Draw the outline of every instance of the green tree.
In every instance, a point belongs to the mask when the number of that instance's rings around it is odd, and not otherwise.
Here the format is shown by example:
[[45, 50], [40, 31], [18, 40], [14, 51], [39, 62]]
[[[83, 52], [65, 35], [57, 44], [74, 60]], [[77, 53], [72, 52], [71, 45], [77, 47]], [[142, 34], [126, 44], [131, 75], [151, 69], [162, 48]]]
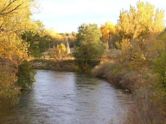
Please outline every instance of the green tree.
[[86, 25], [88, 24], [84, 24], [80, 26], [78, 31], [77, 40], [77, 46], [79, 46], [83, 44], [94, 43], [98, 43], [100, 42], [101, 34], [101, 33], [96, 24], [90, 24]]
[[55, 40], [54, 36], [49, 32], [45, 29], [44, 28], [43, 24], [41, 22], [37, 21], [38, 22], [34, 22], [31, 24], [35, 27], [34, 28], [26, 30], [21, 34], [21, 38], [29, 45], [28, 49], [28, 53], [30, 56], [37, 57], [41, 57], [43, 52], [45, 52], [51, 47]]
[[75, 56], [77, 64], [78, 64], [82, 72], [83, 71], [87, 71], [96, 65], [100, 62], [100, 59], [103, 54], [104, 50], [104, 47], [100, 40], [101, 36], [101, 34], [100, 29], [96, 26], [98, 25], [92, 24], [86, 25], [84, 24], [79, 27], [78, 37], [77, 46], [75, 50], [74, 56]]

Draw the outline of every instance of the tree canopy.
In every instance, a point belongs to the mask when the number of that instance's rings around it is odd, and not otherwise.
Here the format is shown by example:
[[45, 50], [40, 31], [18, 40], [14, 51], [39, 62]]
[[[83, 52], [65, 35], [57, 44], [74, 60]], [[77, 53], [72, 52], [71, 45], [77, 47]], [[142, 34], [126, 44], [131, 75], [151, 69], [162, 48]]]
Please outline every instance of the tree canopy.
[[101, 34], [100, 29], [96, 26], [98, 25], [92, 24], [88, 24], [86, 25], [84, 24], [79, 27], [77, 43], [77, 47], [76, 47], [74, 55], [76, 59], [77, 63], [82, 71], [87, 71], [96, 65], [100, 62], [100, 59], [104, 51], [103, 46], [103, 45], [100, 40], [101, 36]]
[[115, 34], [116, 32], [116, 25], [112, 24], [114, 23], [109, 22], [105, 23], [104, 25], [102, 25], [100, 29], [101, 29], [102, 36], [101, 39], [102, 41], [105, 45], [108, 50], [109, 46], [109, 45], [112, 38]]
[[136, 7], [132, 6], [130, 7], [129, 11], [121, 11], [119, 18], [118, 25], [118, 33], [120, 37], [120, 39], [128, 39], [133, 40], [138, 39], [140, 40], [146, 38], [148, 35], [153, 34], [153, 35], [158, 34], [164, 29], [164, 12], [161, 10], [157, 9], [152, 5], [149, 3], [142, 2], [138, 2]]

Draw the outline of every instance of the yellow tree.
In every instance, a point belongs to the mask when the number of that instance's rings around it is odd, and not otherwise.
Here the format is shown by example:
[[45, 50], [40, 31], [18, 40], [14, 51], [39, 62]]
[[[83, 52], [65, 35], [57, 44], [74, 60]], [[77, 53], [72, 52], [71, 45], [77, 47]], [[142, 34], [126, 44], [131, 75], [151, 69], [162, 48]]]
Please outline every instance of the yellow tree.
[[55, 47], [49, 50], [49, 54], [51, 58], [53, 58], [57, 61], [61, 61], [65, 58], [63, 57], [66, 57], [68, 53], [67, 54], [67, 49], [65, 45], [61, 43], [62, 44], [58, 45]]
[[[2, 104], [2, 100], [7, 101], [11, 101], [15, 100], [15, 98], [19, 93], [19, 88], [17, 87], [15, 83], [17, 79], [16, 73], [17, 73], [18, 66], [21, 62], [27, 58], [27, 44], [22, 42], [20, 35], [25, 29], [29, 27], [30, 17], [30, 8], [31, 0], [0, 0], [0, 71], [1, 69], [0, 76], [0, 104], [1, 102]], [[0, 105], [1, 108], [1, 104]]]
[[27, 45], [24, 43], [22, 41], [20, 37], [21, 32], [25, 30], [29, 25], [31, 21], [30, 20], [30, 8], [31, 0], [0, 0], [0, 57], [12, 60], [15, 62], [19, 62], [20, 60], [25, 59], [27, 52]]
[[101, 39], [104, 43], [107, 49], [109, 48], [109, 43], [111, 39], [115, 33], [116, 31], [116, 27], [113, 23], [109, 22], [105, 23], [104, 25], [102, 25], [100, 29], [101, 29], [102, 37]]
[[152, 5], [148, 3], [140, 2], [138, 2], [136, 8], [132, 6], [131, 6], [129, 11], [122, 11], [120, 14], [118, 25], [118, 32], [121, 40], [122, 39], [138, 40], [146, 38], [148, 35], [153, 34], [153, 35], [158, 34], [162, 31], [163, 31], [164, 27], [164, 13], [162, 10], [154, 9], [156, 8]]
[[0, 0], [0, 30], [4, 32], [5, 30], [5, 32], [10, 31], [10, 32], [12, 31], [19, 32], [22, 28], [22, 30], [26, 28], [27, 26], [28, 28], [28, 23], [30, 20], [30, 13], [31, 15], [30, 8], [31, 0]]
[[[161, 10], [156, 9], [154, 6], [148, 3], [140, 2], [138, 2], [136, 7], [131, 6], [129, 10], [130, 11], [122, 11], [120, 14], [119, 21], [117, 26], [118, 28], [117, 29], [119, 40], [117, 43], [121, 48], [123, 52], [124, 45], [128, 42], [123, 42], [126, 41], [130, 42], [131, 46], [129, 50], [128, 48], [128, 53], [131, 53], [130, 58], [127, 60], [132, 61], [135, 63], [133, 65], [137, 65], [136, 62], [140, 61], [138, 62], [142, 64], [138, 64], [143, 66], [142, 62], [144, 63], [152, 60], [156, 54], [156, 48], [153, 47], [157, 46], [154, 44], [159, 44], [159, 41], [156, 40], [156, 37], [163, 31], [164, 27], [164, 12]], [[153, 56], [149, 54], [149, 53], [153, 53]]]

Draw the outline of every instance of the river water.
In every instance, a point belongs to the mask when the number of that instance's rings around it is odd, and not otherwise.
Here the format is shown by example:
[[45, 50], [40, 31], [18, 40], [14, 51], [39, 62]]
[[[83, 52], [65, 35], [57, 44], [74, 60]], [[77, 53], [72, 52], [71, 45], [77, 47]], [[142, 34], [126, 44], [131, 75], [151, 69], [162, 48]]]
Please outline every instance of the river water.
[[127, 113], [129, 109], [132, 102], [130, 95], [124, 93], [120, 90], [116, 89], [109, 84], [105, 81], [87, 76], [70, 72], [58, 72], [43, 70], [38, 70], [35, 77], [36, 81], [31, 91], [24, 93], [20, 100], [19, 104], [13, 109], [7, 111], [0, 114], [0, 124], [123, 124], [123, 123], [127, 117]]

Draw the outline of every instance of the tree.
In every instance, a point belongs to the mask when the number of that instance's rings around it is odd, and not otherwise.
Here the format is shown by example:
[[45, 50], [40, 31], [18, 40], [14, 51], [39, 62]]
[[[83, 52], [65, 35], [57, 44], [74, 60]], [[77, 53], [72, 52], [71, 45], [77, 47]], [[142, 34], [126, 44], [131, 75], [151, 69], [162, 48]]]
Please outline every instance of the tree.
[[27, 56], [27, 44], [22, 42], [22, 40], [20, 37], [21, 32], [23, 32], [25, 28], [26, 28], [29, 26], [30, 20], [30, 8], [31, 0], [0, 0], [0, 57], [12, 60], [15, 63], [19, 63], [24, 60]]
[[30, 28], [26, 30], [23, 33], [22, 31], [21, 37], [25, 43], [26, 42], [29, 46], [28, 49], [28, 51], [29, 56], [37, 57], [41, 57], [43, 52], [46, 52], [51, 46], [52, 48], [52, 45], [55, 40], [55, 36], [52, 34], [54, 33], [48, 30], [44, 29], [44, 25], [39, 21], [36, 21], [30, 24], [34, 27], [30, 29]]
[[115, 25], [109, 22], [105, 23], [105, 24], [101, 26], [100, 30], [101, 30], [102, 35], [101, 39], [104, 44], [106, 47], [107, 50], [109, 48], [109, 44], [112, 46], [111, 47], [113, 46], [111, 42], [111, 44], [110, 43], [110, 42], [112, 38], [114, 34], [115, 36], [116, 30], [116, 29]]
[[47, 51], [49, 49], [50, 45], [53, 41], [53, 38], [50, 36], [45, 34], [41, 34], [43, 33], [41, 32], [26, 31], [22, 34], [22, 38], [25, 42], [26, 43], [29, 45], [28, 49], [28, 53], [30, 56], [37, 57], [41, 57], [43, 52]]
[[13, 33], [13, 34], [4, 33], [0, 33], [0, 58], [8, 59], [12, 61], [15, 64], [17, 64], [22, 63], [20, 62], [27, 58], [27, 44], [22, 42], [17, 35]]
[[32, 0], [0, 0], [0, 71], [1, 69], [0, 76], [0, 102], [1, 104], [3, 100], [6, 102], [15, 101], [16, 97], [20, 93], [19, 91], [20, 87], [17, 86], [15, 82], [16, 82], [17, 78], [16, 74], [18, 70], [18, 66], [28, 57], [27, 52], [28, 44], [23, 42], [20, 35], [25, 29], [30, 28], [31, 21], [30, 16], [31, 14], [30, 9]]
[[103, 45], [100, 40], [101, 34], [99, 28], [98, 29], [97, 25], [93, 24], [86, 25], [84, 24], [79, 27], [78, 37], [77, 46], [75, 50], [74, 56], [75, 56], [77, 64], [78, 64], [82, 72], [83, 71], [87, 71], [96, 65], [100, 62], [100, 59], [104, 51], [104, 49]]
[[[120, 13], [119, 20], [117, 26], [117, 35], [118, 39], [116, 42], [117, 47], [121, 49], [122, 51], [123, 57], [125, 62], [134, 66], [139, 67], [146, 66], [144, 65], [150, 63], [157, 55], [158, 57], [158, 51], [162, 46], [159, 44], [163, 44], [157, 38], [158, 35], [163, 31], [164, 27], [164, 12], [155, 8], [154, 6], [148, 3], [140, 2], [139, 0], [136, 7], [131, 6], [129, 11], [123, 11]], [[126, 43], [130, 45], [129, 49], [125, 49], [125, 52], [124, 49]], [[128, 42], [123, 42], [126, 41]], [[123, 54], [126, 53], [125, 55]]]
[[164, 13], [162, 10], [154, 9], [156, 8], [152, 5], [148, 3], [140, 2], [138, 2], [136, 8], [132, 6], [131, 6], [129, 11], [122, 11], [120, 14], [118, 24], [118, 33], [120, 40], [124, 39], [137, 40], [142, 40], [146, 38], [148, 36], [152, 34], [154, 35], [158, 35], [162, 30], [163, 32], [164, 26]]
[[96, 24], [92, 24], [86, 25], [88, 24], [84, 24], [80, 26], [78, 32], [79, 32], [77, 36], [77, 44], [76, 42], [77, 46], [79, 46], [83, 44], [94, 43], [98, 43], [100, 42], [101, 34], [101, 33]]
[[33, 1], [29, 0], [0, 0], [0, 31], [3, 32], [10, 32], [12, 31], [16, 33], [22, 33], [20, 32], [24, 30], [24, 29], [29, 27], [29, 23], [31, 22], [30, 18], [31, 12], [30, 13], [31, 2]]

